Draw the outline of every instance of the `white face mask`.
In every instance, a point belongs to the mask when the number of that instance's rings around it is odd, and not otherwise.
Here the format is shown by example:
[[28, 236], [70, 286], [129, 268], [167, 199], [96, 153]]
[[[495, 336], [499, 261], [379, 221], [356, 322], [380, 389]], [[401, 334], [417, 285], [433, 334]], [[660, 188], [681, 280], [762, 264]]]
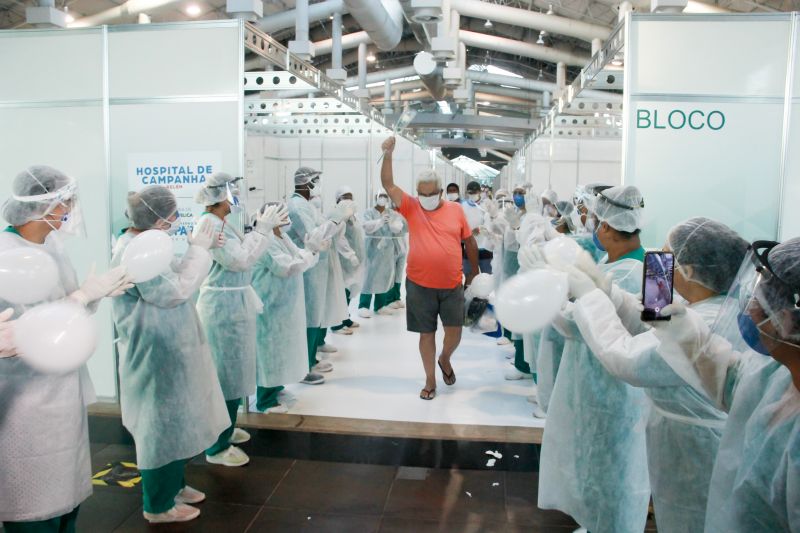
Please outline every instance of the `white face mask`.
[[312, 198], [321, 196], [321, 186], [320, 182], [317, 180], [309, 183], [309, 187], [310, 195]]
[[377, 200], [377, 205], [382, 207], [386, 207], [388, 204], [388, 199], [384, 197], [379, 197]]
[[168, 228], [162, 228], [168, 235], [173, 236], [177, 234], [180, 230], [181, 226], [180, 225], [180, 216], [173, 221], [165, 220], [163, 221], [170, 225]]
[[439, 206], [440, 200], [440, 195], [430, 197], [424, 196], [419, 196], [418, 198], [422, 208], [428, 211], [436, 210]]
[[480, 194], [469, 194], [469, 196], [468, 196], [471, 201], [477, 203], [480, 199]]
[[458, 193], [448, 193], [446, 196], [449, 201], [456, 201], [460, 198], [459, 197]]

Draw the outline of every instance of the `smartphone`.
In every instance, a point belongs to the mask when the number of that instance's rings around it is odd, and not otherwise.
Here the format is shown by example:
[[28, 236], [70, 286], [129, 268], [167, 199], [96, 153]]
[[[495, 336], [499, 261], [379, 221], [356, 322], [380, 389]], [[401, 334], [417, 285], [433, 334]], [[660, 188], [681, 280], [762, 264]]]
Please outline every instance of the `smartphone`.
[[642, 301], [644, 308], [641, 315], [642, 321], [670, 320], [670, 316], [661, 315], [662, 310], [673, 301], [673, 286], [674, 258], [672, 252], [646, 252], [644, 262], [644, 270], [642, 292]]

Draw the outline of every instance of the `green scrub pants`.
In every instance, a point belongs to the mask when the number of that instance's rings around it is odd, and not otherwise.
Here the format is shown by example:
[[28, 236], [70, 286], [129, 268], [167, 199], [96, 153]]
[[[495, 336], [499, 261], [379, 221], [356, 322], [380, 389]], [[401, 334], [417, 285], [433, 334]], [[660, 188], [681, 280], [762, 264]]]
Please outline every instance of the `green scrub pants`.
[[[388, 305], [389, 292], [386, 293], [374, 295], [374, 306], [373, 308], [376, 312], [380, 309]], [[362, 293], [359, 300], [359, 308], [369, 309], [373, 294], [366, 294]]]
[[401, 294], [400, 290], [401, 286], [401, 283], [395, 283], [389, 291], [387, 295], [386, 305], [390, 304], [401, 299]]
[[308, 354], [309, 370], [315, 365], [317, 364], [316, 356], [317, 348], [321, 345], [320, 341], [324, 341], [325, 333], [326, 329], [324, 328], [314, 327], [316, 328], [307, 328], [307, 338]]
[[[337, 331], [342, 329], [346, 327], [349, 327], [353, 325], [353, 321], [349, 318], [345, 319], [340, 325], [331, 327], [331, 331]], [[349, 305], [351, 301], [351, 294], [349, 289], [345, 289], [346, 295], [346, 299], [348, 308], [349, 310]]]
[[272, 407], [275, 407], [279, 405], [278, 398], [279, 393], [284, 390], [284, 386], [271, 387], [267, 388], [258, 386], [256, 396], [257, 394], [256, 409], [262, 412]]
[[216, 443], [206, 450], [206, 455], [210, 456], [215, 455], [226, 450], [231, 446], [230, 439], [233, 433], [237, 418], [238, 409], [242, 399], [238, 399], [234, 400], [229, 400], [225, 402], [231, 422], [231, 425], [221, 433]]
[[77, 507], [70, 512], [64, 515], [46, 520], [22, 522], [3, 522], [3, 533], [75, 533], [76, 529], [76, 524], [79, 507]]
[[517, 370], [523, 373], [527, 374], [531, 373], [530, 365], [526, 362], [524, 356], [524, 351], [523, 342], [520, 338], [519, 340], [513, 340], [515, 350], [514, 365]]
[[145, 512], [156, 514], [167, 512], [175, 505], [175, 497], [186, 485], [184, 477], [185, 466], [190, 459], [176, 460], [157, 469], [140, 470], [142, 481], [143, 507]]

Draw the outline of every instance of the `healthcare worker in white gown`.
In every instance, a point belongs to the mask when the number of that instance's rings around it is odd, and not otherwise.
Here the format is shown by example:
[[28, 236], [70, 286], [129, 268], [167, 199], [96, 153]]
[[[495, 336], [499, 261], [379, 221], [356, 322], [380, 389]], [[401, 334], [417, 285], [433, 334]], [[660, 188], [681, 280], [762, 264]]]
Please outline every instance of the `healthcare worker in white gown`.
[[[151, 523], [189, 521], [199, 516], [201, 510], [190, 505], [205, 500], [204, 493], [185, 485], [184, 467], [191, 458], [209, 448], [231, 424], [208, 342], [193, 302], [193, 297], [205, 279], [212, 265], [209, 249], [219, 238], [212, 224], [204, 223], [189, 239], [189, 247], [181, 259], [176, 258], [167, 270], [151, 280], [140, 282], [113, 301], [113, 315], [118, 335], [121, 415], [123, 424], [133, 436], [136, 448], [137, 464], [141, 473], [144, 517]], [[158, 230], [174, 234], [180, 227], [176, 199], [169, 189], [154, 184], [129, 195], [127, 213], [131, 226], [117, 241], [111, 265], [119, 264], [127, 247], [137, 235], [146, 230]]]
[[265, 254], [272, 228], [289, 222], [286, 207], [272, 206], [260, 214], [256, 230], [243, 235], [235, 221], [243, 209], [240, 204], [238, 182], [242, 179], [220, 172], [212, 175], [197, 193], [195, 200], [206, 208], [194, 228], [199, 229], [204, 221], [214, 227], [215, 233], [224, 233], [224, 241], [210, 250], [213, 260], [211, 271], [200, 289], [196, 307], [207, 337], [222, 389], [231, 423], [218, 439], [206, 452], [206, 459], [209, 463], [235, 467], [242, 466], [250, 462], [247, 454], [235, 445], [249, 441], [251, 436], [245, 430], [235, 427], [239, 405], [256, 391], [256, 320], [263, 310], [263, 305], [251, 285], [253, 265]]
[[[90, 455], [86, 406], [94, 401], [94, 390], [85, 366], [65, 374], [47, 374], [29, 367], [23, 357], [18, 357], [9, 330], [11, 322], [2, 322], [0, 341], [0, 518], [4, 532], [74, 532], [79, 505], [92, 493]], [[40, 250], [51, 256], [58, 267], [59, 282], [45, 299], [27, 306], [0, 300], [0, 310], [13, 307], [15, 319], [34, 305], [70, 298], [94, 311], [102, 297], [120, 295], [130, 284], [124, 268], [114, 269], [103, 275], [90, 274], [81, 286], [63, 245], [63, 238], [82, 229], [76, 181], [58, 170], [45, 166], [32, 166], [18, 174], [11, 184], [12, 194], [2, 207], [2, 215], [9, 225], [0, 235], [0, 253], [16, 249]], [[8, 320], [9, 314], [5, 311], [1, 318]]]
[[[609, 294], [595, 288], [592, 278], [600, 278], [596, 273], [588, 277], [576, 271], [570, 278], [572, 294], [577, 297], [574, 314], [582, 336], [603, 365], [611, 374], [629, 384], [643, 389], [652, 403], [646, 432], [649, 470], [657, 528], [661, 533], [703, 532], [711, 473], [727, 417], [707, 396], [690, 385], [660, 356], [658, 339], [652, 329], [632, 337], [623, 322], [638, 321], [640, 316], [638, 299], [600, 280], [600, 284]], [[678, 225], [669, 232], [664, 249], [674, 253], [674, 283], [678, 295], [686, 300], [708, 327], [712, 326], [748, 248], [748, 243], [724, 224], [705, 218], [692, 218]]]
[[[550, 401], [542, 444], [538, 504], [541, 509], [556, 509], [571, 515], [581, 526], [593, 533], [641, 533], [646, 522], [650, 493], [643, 422], [646, 414], [646, 399], [642, 391], [624, 383], [608, 373], [592, 353], [572, 321], [572, 337], [566, 339], [562, 359]], [[597, 238], [608, 253], [607, 259], [599, 268], [610, 275], [619, 288], [634, 294], [640, 291], [643, 268], [644, 249], [640, 245], [638, 234], [641, 227], [643, 200], [638, 190], [631, 186], [620, 186], [604, 191], [595, 199], [593, 210], [599, 221]]]
[[686, 380], [695, 384], [728, 413], [711, 479], [705, 526], [705, 533], [800, 532], [800, 268], [800, 237], [780, 243], [759, 241], [752, 244], [713, 328], [709, 329], [699, 314], [678, 304], [664, 310], [673, 313], [672, 321], [657, 324], [656, 331], [661, 343], [660, 353], [674, 367], [682, 370]]

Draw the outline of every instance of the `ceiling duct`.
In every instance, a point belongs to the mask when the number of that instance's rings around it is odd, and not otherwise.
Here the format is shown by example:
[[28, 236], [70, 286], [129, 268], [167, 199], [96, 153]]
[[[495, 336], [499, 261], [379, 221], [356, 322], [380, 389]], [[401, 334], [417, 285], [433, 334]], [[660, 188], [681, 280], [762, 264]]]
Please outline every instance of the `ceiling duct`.
[[393, 49], [401, 41], [403, 29], [403, 11], [398, 0], [343, 0], [349, 12], [379, 49], [387, 51]]
[[443, 78], [443, 71], [442, 66], [437, 63], [431, 53], [423, 51], [415, 55], [414, 62], [414, 69], [433, 98], [437, 100], [442, 100], [446, 93], [446, 89]]

